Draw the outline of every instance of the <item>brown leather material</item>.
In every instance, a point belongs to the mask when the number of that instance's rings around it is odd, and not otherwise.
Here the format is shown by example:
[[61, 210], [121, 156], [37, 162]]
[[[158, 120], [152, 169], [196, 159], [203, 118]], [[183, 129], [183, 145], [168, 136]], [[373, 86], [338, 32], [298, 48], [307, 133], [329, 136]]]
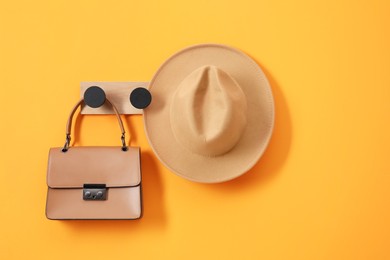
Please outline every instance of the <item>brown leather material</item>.
[[[50, 149], [47, 172], [47, 181], [48, 189], [46, 207], [46, 215], [48, 219], [137, 219], [141, 217], [142, 211], [140, 152], [139, 147], [127, 147], [123, 151], [124, 141], [124, 136], [122, 135], [123, 146], [109, 147], [67, 147], [67, 149], [58, 147]], [[83, 188], [93, 188], [94, 186], [104, 190], [99, 191], [105, 193], [104, 199], [89, 199], [89, 197], [84, 198], [89, 191]], [[70, 135], [72, 120], [74, 114], [77, 109], [83, 102], [81, 99], [71, 111], [67, 125], [67, 135]], [[111, 104], [116, 114], [123, 134], [124, 134], [123, 124], [116, 108], [107, 100], [105, 101]]]
[[48, 198], [46, 208], [46, 216], [50, 219], [136, 219], [140, 218], [142, 213], [141, 196], [141, 186], [136, 187], [120, 188], [108, 188], [107, 200], [101, 201], [85, 201], [82, 197], [83, 189], [48, 189]]
[[49, 154], [47, 181], [47, 185], [52, 188], [82, 188], [84, 184], [106, 184], [107, 187], [129, 187], [139, 185], [141, 180], [139, 151], [139, 147], [128, 147], [127, 151], [122, 151], [120, 147], [73, 147], [66, 152], [62, 152], [62, 148], [51, 148]]
[[[137, 147], [131, 147], [126, 151], [122, 151], [120, 147], [73, 147], [66, 152], [61, 151], [62, 148], [50, 148], [47, 177], [48, 191], [46, 209], [46, 215], [48, 219], [136, 219], [141, 217], [142, 211], [141, 188], [140, 149]], [[83, 188], [84, 184], [105, 184], [107, 188], [107, 200], [97, 201], [88, 201], [83, 199]]]

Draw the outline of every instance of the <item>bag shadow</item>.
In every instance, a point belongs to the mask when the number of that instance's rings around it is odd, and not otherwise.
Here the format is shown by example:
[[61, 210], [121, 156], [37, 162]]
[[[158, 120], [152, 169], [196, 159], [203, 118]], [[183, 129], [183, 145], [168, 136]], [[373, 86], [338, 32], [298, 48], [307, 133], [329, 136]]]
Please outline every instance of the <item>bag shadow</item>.
[[[123, 233], [124, 230], [133, 231], [140, 229], [144, 230], [150, 228], [155, 230], [159, 228], [164, 229], [166, 222], [166, 216], [164, 208], [164, 192], [162, 183], [161, 170], [160, 172], [155, 158], [149, 151], [141, 152], [142, 190], [142, 195], [143, 213], [142, 218], [135, 220], [66, 220], [61, 222], [75, 232], [86, 231], [90, 234], [91, 231], [99, 233], [102, 232], [116, 234]], [[76, 137], [80, 136], [80, 131], [83, 119], [84, 116], [77, 116], [74, 127], [75, 136], [74, 143], [78, 143], [81, 141]], [[129, 122], [128, 116], [122, 121], [127, 124], [131, 137], [131, 142], [136, 141], [136, 135]]]

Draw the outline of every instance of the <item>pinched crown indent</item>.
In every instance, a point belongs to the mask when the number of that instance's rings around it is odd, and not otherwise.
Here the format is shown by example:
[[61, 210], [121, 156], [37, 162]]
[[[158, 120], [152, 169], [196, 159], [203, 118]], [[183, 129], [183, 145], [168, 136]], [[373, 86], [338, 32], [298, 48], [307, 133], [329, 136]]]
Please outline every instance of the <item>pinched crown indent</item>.
[[217, 67], [208, 65], [198, 68], [190, 74], [181, 82], [173, 96], [170, 111], [170, 120], [173, 133], [177, 141], [183, 146], [195, 153], [205, 156], [216, 156], [224, 154], [233, 148], [239, 140], [246, 126], [247, 120], [246, 116], [247, 108], [246, 98], [244, 93], [236, 81], [227, 73]]

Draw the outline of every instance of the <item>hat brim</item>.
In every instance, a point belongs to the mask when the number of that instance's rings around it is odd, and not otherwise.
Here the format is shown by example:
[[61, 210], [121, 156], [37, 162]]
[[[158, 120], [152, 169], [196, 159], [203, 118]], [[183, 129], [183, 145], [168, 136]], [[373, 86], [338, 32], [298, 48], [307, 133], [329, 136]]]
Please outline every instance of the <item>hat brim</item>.
[[[149, 143], [160, 161], [175, 174], [192, 181], [206, 183], [215, 183], [227, 181], [242, 175], [253, 167], [264, 153], [272, 134], [274, 123], [274, 102], [272, 92], [266, 76], [257, 64], [249, 56], [238, 50], [224, 45], [214, 44], [202, 44], [189, 47], [176, 53], [163, 63], [150, 82], [148, 87], [153, 99], [151, 105], [144, 110], [144, 125]], [[170, 123], [170, 108], [172, 97], [182, 80], [193, 71], [204, 65], [213, 65], [220, 68], [232, 76], [241, 87], [247, 98], [247, 126], [238, 143], [228, 152], [220, 156], [206, 157], [193, 153], [178, 143], [173, 134]]]

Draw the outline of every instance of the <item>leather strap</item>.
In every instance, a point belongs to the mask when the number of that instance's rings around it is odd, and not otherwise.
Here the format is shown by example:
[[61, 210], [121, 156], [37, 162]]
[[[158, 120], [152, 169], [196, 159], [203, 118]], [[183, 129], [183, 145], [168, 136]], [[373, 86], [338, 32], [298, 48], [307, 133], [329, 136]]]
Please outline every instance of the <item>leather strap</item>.
[[[63, 149], [61, 151], [66, 152], [69, 148], [71, 137], [71, 132], [73, 117], [78, 107], [84, 104], [84, 99], [81, 99], [74, 107], [71, 112], [68, 119], [66, 127], [66, 141]], [[122, 143], [122, 150], [126, 152], [127, 148], [125, 144], [125, 132], [122, 120], [116, 107], [115, 107], [107, 98], [105, 102], [111, 105], [113, 109], [118, 120], [122, 135], [121, 137]]]

